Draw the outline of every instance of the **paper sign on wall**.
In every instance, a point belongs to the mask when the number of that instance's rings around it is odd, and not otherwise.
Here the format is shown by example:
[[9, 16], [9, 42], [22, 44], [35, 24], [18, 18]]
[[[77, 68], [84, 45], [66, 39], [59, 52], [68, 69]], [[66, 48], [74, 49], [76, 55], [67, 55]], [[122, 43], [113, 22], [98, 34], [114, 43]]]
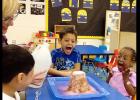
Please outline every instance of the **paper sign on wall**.
[[79, 10], [77, 14], [77, 23], [87, 23], [87, 14], [86, 10]]
[[132, 2], [132, 6], [131, 11], [132, 13], [136, 13], [136, 0], [135, 0]]
[[63, 21], [72, 21], [72, 19], [71, 10], [68, 8], [63, 8], [61, 11], [62, 22]]
[[53, 7], [57, 7], [62, 6], [62, 0], [51, 0], [52, 6]]
[[113, 10], [118, 10], [119, 8], [119, 0], [110, 0], [110, 9]]
[[92, 10], [93, 6], [93, 0], [83, 0], [83, 8], [91, 8]]
[[69, 0], [69, 6], [71, 7], [78, 8], [79, 6], [79, 0]]
[[122, 4], [121, 8], [122, 12], [130, 12], [130, 4], [129, 0], [123, 0], [122, 3]]

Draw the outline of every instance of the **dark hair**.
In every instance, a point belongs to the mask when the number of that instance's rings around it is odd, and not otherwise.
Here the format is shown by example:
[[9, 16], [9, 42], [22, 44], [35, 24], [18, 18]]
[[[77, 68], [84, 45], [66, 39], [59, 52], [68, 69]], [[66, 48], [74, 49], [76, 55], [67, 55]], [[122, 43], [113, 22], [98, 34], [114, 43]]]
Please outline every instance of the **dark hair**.
[[73, 27], [67, 27], [69, 28], [64, 28], [64, 30], [60, 31], [59, 36], [60, 40], [63, 40], [61, 39], [65, 36], [64, 35], [68, 34], [72, 34], [75, 35], [76, 39], [77, 42], [77, 34], [76, 29], [75, 31]]
[[136, 62], [136, 52], [133, 48], [129, 47], [124, 47], [121, 49], [125, 49], [130, 51], [132, 55], [131, 58], [132, 56], [132, 61]]
[[3, 56], [2, 57], [2, 65], [3, 69], [2, 74], [2, 82], [5, 83], [9, 83], [18, 73], [22, 72], [26, 74], [27, 74], [33, 69], [35, 62], [32, 55], [25, 49], [19, 46], [11, 44], [12, 45], [7, 45], [2, 47]]

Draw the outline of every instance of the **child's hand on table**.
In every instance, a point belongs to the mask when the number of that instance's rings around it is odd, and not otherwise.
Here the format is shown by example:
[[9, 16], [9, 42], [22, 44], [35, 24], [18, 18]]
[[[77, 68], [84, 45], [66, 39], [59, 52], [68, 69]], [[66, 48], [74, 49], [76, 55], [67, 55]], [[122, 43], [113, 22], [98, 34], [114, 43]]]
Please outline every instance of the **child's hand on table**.
[[63, 76], [71, 76], [71, 75], [73, 71], [69, 71], [71, 70], [67, 71], [61, 71], [63, 72]]

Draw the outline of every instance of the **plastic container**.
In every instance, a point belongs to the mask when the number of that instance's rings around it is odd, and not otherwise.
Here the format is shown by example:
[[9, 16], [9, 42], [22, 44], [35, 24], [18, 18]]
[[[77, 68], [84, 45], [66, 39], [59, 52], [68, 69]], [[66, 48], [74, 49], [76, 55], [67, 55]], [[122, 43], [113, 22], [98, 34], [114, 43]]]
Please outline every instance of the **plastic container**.
[[88, 73], [88, 63], [87, 62], [83, 62], [82, 67], [82, 71], [85, 71], [83, 72]]
[[89, 71], [90, 73], [94, 73], [94, 66], [92, 62], [90, 62], [89, 65]]
[[62, 91], [61, 92], [59, 88], [62, 87], [68, 86], [68, 85], [70, 78], [68, 77], [49, 77], [47, 78], [50, 88], [51, 92], [53, 93], [55, 97], [59, 99], [72, 100], [79, 100], [83, 99], [81, 100], [85, 99], [85, 100], [89, 98], [95, 99], [93, 98], [99, 98], [103, 96], [109, 95], [109, 92], [106, 90], [93, 79], [92, 78], [87, 76], [88, 83], [98, 92], [94, 93], [85, 94], [75, 95], [65, 95]]
[[44, 77], [44, 80], [43, 78], [42, 82], [41, 82], [36, 85], [32, 85], [34, 84], [29, 85], [30, 87], [37, 88], [41, 87], [45, 78], [48, 71], [52, 63], [52, 60], [51, 55], [49, 49], [49, 44], [45, 43], [43, 44], [38, 45], [32, 53], [32, 55], [35, 61], [34, 71], [34, 75], [35, 75], [43, 71], [46, 71], [46, 74], [45, 72], [42, 76], [42, 74], [39, 76], [38, 75], [38, 79], [40, 77]]

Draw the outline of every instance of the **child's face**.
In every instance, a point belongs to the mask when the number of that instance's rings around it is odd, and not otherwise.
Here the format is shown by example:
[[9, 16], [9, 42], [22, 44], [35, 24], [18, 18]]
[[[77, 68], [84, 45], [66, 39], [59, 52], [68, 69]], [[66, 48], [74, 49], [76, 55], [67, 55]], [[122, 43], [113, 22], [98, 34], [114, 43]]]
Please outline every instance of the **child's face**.
[[126, 49], [122, 49], [119, 54], [118, 59], [118, 68], [120, 72], [124, 71], [128, 69], [133, 66], [132, 56], [132, 52]]
[[76, 38], [74, 34], [71, 34], [69, 33], [65, 35], [64, 36], [62, 39], [61, 41], [60, 39], [61, 46], [63, 50], [65, 53], [65, 54], [70, 55], [72, 51], [76, 44]]
[[20, 82], [19, 90], [25, 90], [26, 87], [30, 84], [31, 84], [31, 83], [33, 79], [33, 69], [26, 75], [25, 73], [23, 78]]

